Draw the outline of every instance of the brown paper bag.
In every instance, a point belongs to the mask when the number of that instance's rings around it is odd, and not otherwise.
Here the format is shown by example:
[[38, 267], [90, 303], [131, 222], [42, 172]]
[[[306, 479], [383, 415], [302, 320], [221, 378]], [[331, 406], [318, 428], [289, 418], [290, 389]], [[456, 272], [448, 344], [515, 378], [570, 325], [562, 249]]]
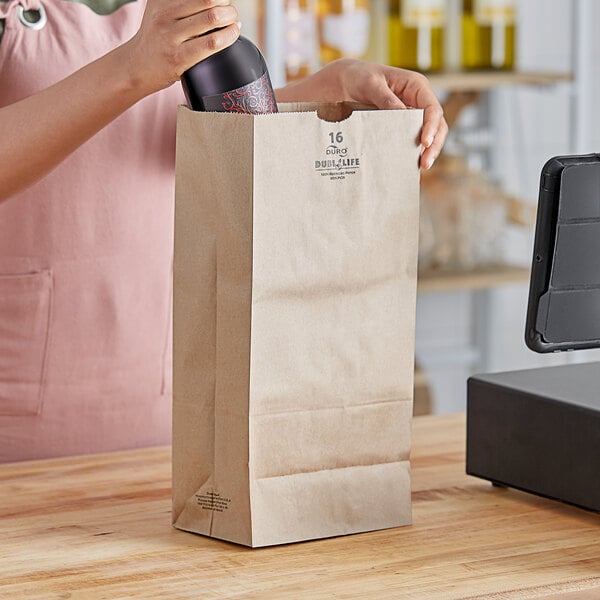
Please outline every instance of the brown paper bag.
[[280, 114], [259, 116], [193, 112], [181, 106], [178, 117], [174, 280], [174, 379], [173, 520], [175, 527], [255, 547], [392, 527], [411, 523], [409, 465], [417, 259], [420, 111], [353, 110], [346, 105], [317, 106], [280, 106]]

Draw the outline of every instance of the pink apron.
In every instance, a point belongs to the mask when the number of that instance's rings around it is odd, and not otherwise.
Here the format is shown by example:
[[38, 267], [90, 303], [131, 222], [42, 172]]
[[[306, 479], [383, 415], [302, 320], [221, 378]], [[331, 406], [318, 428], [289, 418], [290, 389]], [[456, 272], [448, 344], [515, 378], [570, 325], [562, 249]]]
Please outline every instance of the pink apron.
[[[184, 101], [179, 84], [141, 101], [79, 149], [50, 174], [28, 190], [0, 204], [0, 461], [16, 460], [103, 451], [169, 443], [171, 430], [170, 419], [170, 325], [175, 117], [177, 104]], [[145, 2], [129, 2], [107, 17], [98, 15], [85, 5], [65, 0], [11, 0], [0, 3], [0, 19], [5, 19], [5, 32], [0, 44], [0, 105], [5, 105], [43, 89], [130, 38], [139, 27]], [[20, 8], [45, 12], [47, 23], [39, 29], [24, 25], [20, 17]], [[35, 114], [31, 115], [31, 126], [35, 128]]]

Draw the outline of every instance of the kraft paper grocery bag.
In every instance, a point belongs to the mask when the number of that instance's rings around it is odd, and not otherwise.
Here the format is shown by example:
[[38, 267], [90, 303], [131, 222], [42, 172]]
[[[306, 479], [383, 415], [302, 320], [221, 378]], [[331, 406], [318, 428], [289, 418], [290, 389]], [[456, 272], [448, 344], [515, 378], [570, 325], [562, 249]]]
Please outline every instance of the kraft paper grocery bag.
[[399, 526], [411, 522], [409, 456], [412, 407], [419, 197], [418, 140], [423, 114], [418, 110], [382, 111], [356, 109], [343, 105], [282, 105], [280, 114], [259, 116], [193, 112], [181, 106], [178, 116], [174, 276], [174, 376], [173, 521], [177, 528], [256, 547]]

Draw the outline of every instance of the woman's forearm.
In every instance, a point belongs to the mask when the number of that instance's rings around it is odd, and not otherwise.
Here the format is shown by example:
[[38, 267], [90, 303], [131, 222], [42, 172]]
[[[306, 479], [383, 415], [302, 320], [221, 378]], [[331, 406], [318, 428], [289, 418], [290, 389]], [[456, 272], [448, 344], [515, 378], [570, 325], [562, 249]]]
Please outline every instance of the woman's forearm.
[[146, 94], [143, 86], [129, 78], [126, 70], [122, 68], [123, 48], [119, 48], [48, 88], [13, 104], [0, 108], [0, 201], [29, 186], [49, 172], [87, 140]]

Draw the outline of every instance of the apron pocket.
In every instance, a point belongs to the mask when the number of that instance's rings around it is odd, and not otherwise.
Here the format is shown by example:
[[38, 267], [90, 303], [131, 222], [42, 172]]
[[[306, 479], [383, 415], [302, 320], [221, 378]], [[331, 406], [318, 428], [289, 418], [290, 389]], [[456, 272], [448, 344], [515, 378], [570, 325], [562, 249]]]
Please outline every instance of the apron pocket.
[[46, 358], [51, 319], [52, 301], [52, 274], [48, 269], [33, 273], [6, 275], [0, 275], [0, 416], [15, 416], [38, 415], [42, 408]]

